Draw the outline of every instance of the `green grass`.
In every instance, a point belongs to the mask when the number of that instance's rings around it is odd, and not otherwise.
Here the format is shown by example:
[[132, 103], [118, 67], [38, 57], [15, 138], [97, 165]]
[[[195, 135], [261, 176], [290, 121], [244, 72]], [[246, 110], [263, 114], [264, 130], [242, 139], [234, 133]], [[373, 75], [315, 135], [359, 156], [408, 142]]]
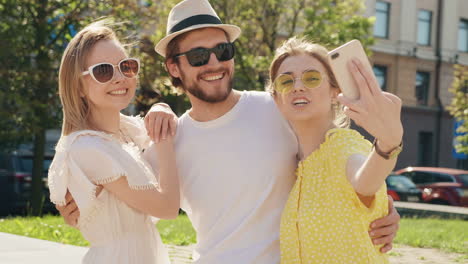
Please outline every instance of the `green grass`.
[[439, 219], [402, 218], [400, 224], [400, 228], [394, 242], [397, 244], [403, 244], [415, 247], [437, 248], [447, 252], [453, 252], [457, 253], [468, 254], [468, 221], [459, 220]]
[[196, 234], [188, 217], [184, 214], [180, 214], [176, 220], [161, 220], [157, 223], [157, 227], [160, 233], [162, 239], [165, 244], [180, 245], [188, 245], [196, 243]]
[[[15, 234], [25, 236], [62, 243], [80, 246], [89, 246], [89, 244], [81, 235], [77, 229], [67, 226], [64, 222], [62, 217], [48, 215], [43, 217], [19, 217], [0, 219], [0, 232]], [[163, 242], [167, 244], [180, 245], [186, 245], [196, 243], [196, 235], [188, 218], [185, 214], [180, 214], [176, 220], [162, 220], [158, 222], [157, 227], [161, 235]]]
[[14, 234], [47, 240], [80, 246], [87, 246], [90, 244], [85, 240], [84, 240], [79, 231], [64, 224], [63, 218], [55, 216], [45, 216], [43, 217], [20, 217], [1, 219], [0, 222], [0, 232], [4, 232]]

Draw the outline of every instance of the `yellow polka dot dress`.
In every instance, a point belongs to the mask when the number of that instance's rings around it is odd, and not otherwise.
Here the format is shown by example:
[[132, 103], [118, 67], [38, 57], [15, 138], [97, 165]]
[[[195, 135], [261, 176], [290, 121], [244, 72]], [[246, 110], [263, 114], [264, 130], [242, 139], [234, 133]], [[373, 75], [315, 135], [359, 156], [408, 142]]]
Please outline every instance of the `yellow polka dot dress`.
[[336, 128], [328, 131], [325, 142], [315, 151], [304, 160], [300, 162], [297, 171], [297, 180], [290, 194], [282, 215], [280, 232], [281, 264], [324, 263], [328, 264], [389, 263], [386, 255], [379, 252], [380, 246], [374, 246], [368, 234], [369, 226], [372, 221], [388, 214], [388, 204], [385, 184], [379, 189], [370, 207], [366, 207], [360, 200], [346, 177], [346, 163], [349, 156], [357, 153], [368, 156], [372, 147], [371, 143], [363, 138], [356, 130]]

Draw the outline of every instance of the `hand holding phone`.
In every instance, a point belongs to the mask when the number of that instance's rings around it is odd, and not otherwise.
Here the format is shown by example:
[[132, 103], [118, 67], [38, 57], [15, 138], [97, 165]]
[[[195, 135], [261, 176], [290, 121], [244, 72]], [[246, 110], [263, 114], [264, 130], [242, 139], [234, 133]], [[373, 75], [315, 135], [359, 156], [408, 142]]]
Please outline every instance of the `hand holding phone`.
[[344, 113], [357, 124], [378, 140], [381, 148], [390, 150], [400, 144], [402, 139], [403, 131], [401, 120], [401, 111], [402, 103], [400, 98], [393, 94], [381, 90], [377, 82], [370, 63], [359, 41], [353, 40], [336, 49], [329, 52], [328, 57], [330, 65], [342, 92], [344, 96], [338, 96], [338, 101], [344, 106]]
[[339, 86], [343, 94], [347, 97], [351, 99], [358, 99], [360, 96], [359, 88], [356, 83], [351, 73], [348, 68], [347, 64], [352, 58], [356, 58], [360, 60], [364, 66], [365, 70], [373, 73], [372, 68], [367, 56], [364, 50], [362, 45], [359, 40], [351, 40], [351, 41], [333, 50], [328, 53], [328, 60]]

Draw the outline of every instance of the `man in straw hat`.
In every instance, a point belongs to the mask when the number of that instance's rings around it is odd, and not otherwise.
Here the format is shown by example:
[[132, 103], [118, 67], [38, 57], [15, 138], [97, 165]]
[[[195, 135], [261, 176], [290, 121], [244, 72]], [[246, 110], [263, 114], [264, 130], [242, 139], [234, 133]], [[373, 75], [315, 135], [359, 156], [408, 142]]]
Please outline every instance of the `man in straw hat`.
[[[155, 50], [163, 57], [173, 85], [185, 93], [193, 107], [180, 117], [175, 140], [177, 161], [181, 188], [181, 208], [186, 211], [197, 233], [198, 242], [194, 254], [195, 263], [212, 264], [264, 264], [279, 263], [280, 258], [279, 239], [280, 215], [295, 180], [294, 173], [297, 163], [298, 144], [293, 132], [282, 117], [270, 95], [265, 92], [232, 90], [235, 48], [233, 43], [241, 33], [240, 27], [223, 24], [207, 0], [185, 0], [174, 6], [169, 15], [167, 25], [167, 35], [156, 44]], [[388, 251], [398, 228], [399, 215], [393, 207], [389, 216], [377, 221], [375, 229], [378, 244], [386, 244], [382, 251]], [[150, 148], [145, 153], [150, 163], [156, 160], [154, 149]], [[166, 106], [161, 105], [152, 111], [167, 112]], [[157, 164], [152, 163], [153, 168], [157, 171]]]

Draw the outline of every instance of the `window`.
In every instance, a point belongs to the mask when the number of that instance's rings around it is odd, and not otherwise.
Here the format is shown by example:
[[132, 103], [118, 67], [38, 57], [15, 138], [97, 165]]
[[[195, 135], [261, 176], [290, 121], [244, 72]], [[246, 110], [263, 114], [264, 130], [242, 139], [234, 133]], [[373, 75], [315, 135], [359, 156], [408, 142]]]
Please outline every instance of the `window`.
[[436, 173], [438, 174], [434, 174], [434, 182], [456, 182], [456, 181], [452, 176], [444, 174], [440, 174]]
[[11, 163], [9, 155], [0, 155], [0, 176], [6, 176], [8, 171], [11, 171], [12, 169]]
[[386, 2], [381, 1], [377, 1], [376, 4], [376, 20], [374, 26], [374, 36], [382, 38], [388, 38], [389, 24], [389, 20], [390, 4]]
[[[29, 156], [15, 156], [15, 164], [16, 170], [23, 172], [32, 173], [33, 167], [33, 157]], [[43, 161], [43, 167], [44, 171], [48, 171], [52, 161], [52, 159], [45, 157]]]
[[378, 65], [374, 65], [373, 70], [376, 77], [377, 81], [379, 85], [383, 91], [387, 91], [386, 82], [387, 84], [387, 67], [385, 66]]
[[468, 20], [464, 19], [461, 19], [459, 24], [458, 39], [458, 50], [464, 52], [468, 52]]
[[414, 171], [405, 171], [407, 172], [402, 172], [401, 175], [402, 175], [412, 180], [412, 179], [414, 176]]
[[462, 174], [464, 175], [459, 175], [459, 177], [463, 185], [468, 186], [468, 174]]
[[418, 157], [418, 165], [421, 166], [431, 166], [432, 164], [432, 151], [433, 133], [431, 132], [419, 132]]
[[419, 10], [418, 15], [418, 23], [417, 42], [418, 44], [428, 46], [430, 45], [431, 33], [431, 29], [432, 13], [431, 11], [423, 10]]
[[430, 74], [427, 72], [417, 72], [416, 75], [415, 91], [415, 95], [417, 102], [418, 105], [427, 105], [428, 101], [429, 88]]
[[413, 175], [411, 179], [415, 184], [427, 184], [435, 182], [434, 181], [432, 173], [431, 175], [430, 173], [417, 171], [418, 172], [413, 172]]
[[387, 177], [386, 182], [387, 186], [391, 188], [403, 189], [407, 189], [416, 188], [415, 184], [405, 176], [399, 175], [391, 175]]

